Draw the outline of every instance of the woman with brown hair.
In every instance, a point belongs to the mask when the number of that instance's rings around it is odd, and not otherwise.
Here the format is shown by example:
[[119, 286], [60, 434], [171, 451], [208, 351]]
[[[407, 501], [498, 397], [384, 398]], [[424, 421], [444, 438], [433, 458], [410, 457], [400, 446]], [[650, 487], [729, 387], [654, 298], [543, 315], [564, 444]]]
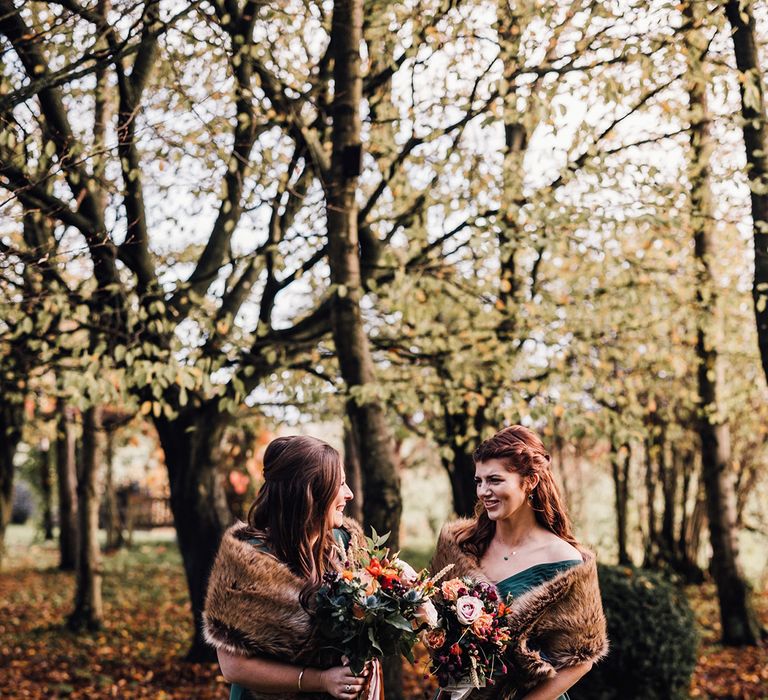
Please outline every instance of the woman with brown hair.
[[359, 696], [365, 678], [356, 676], [338, 659], [324, 659], [316, 643], [311, 611], [313, 596], [322, 583], [325, 573], [344, 565], [348, 547], [365, 546], [360, 526], [342, 514], [346, 503], [354, 496], [345, 482], [341, 457], [333, 447], [307, 435], [276, 438], [268, 445], [264, 457], [264, 483], [248, 513], [248, 523], [237, 523], [225, 533], [209, 580], [204, 617], [204, 631], [207, 641], [216, 648], [223, 676], [232, 683], [231, 700], [297, 700], [304, 697], [353, 699]]
[[508, 602], [508, 619], [514, 634], [506, 652], [507, 670], [489, 688], [473, 691], [470, 698], [524, 698], [528, 700], [553, 700], [567, 697], [564, 693], [589, 671], [593, 664], [607, 653], [606, 628], [598, 585], [595, 555], [577, 543], [564, 505], [550, 467], [551, 459], [539, 437], [532, 431], [519, 424], [502, 430], [480, 444], [473, 454], [476, 490], [478, 499], [474, 518], [447, 523], [442, 529], [433, 561], [433, 571], [438, 571], [448, 564], [454, 564], [451, 576], [466, 576], [495, 585], [499, 596]]

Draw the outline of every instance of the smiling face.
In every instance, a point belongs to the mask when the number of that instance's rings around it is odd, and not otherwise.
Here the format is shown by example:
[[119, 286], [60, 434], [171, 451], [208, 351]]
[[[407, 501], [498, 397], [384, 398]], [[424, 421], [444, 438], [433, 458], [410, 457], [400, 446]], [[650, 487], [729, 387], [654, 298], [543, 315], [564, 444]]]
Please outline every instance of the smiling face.
[[343, 524], [343, 512], [347, 502], [353, 499], [353, 493], [346, 483], [345, 477], [342, 468], [342, 474], [340, 486], [335, 498], [331, 505], [329, 517], [331, 527], [338, 528]]
[[494, 521], [503, 520], [512, 516], [522, 508], [529, 508], [527, 496], [532, 484], [531, 480], [523, 477], [517, 472], [508, 470], [502, 461], [497, 459], [492, 459], [485, 462], [480, 462], [475, 465], [475, 482], [477, 496], [484, 506], [490, 520]]

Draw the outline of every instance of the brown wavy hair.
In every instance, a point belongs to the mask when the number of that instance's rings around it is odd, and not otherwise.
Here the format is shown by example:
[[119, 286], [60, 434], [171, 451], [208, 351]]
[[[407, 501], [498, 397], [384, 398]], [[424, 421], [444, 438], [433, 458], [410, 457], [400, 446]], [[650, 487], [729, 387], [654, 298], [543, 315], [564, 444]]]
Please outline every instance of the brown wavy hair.
[[[577, 546], [565, 504], [553, 476], [551, 468], [551, 458], [537, 434], [521, 425], [514, 425], [503, 429], [480, 444], [472, 454], [475, 465], [495, 459], [500, 460], [506, 469], [517, 473], [524, 478], [538, 476], [538, 483], [531, 493], [533, 497], [531, 502], [537, 522], [572, 545]], [[496, 529], [495, 522], [490, 519], [482, 503], [478, 501], [475, 508], [475, 518], [458, 534], [457, 541], [462, 550], [478, 558], [482, 557], [490, 544]]]
[[324, 574], [337, 565], [334, 555], [334, 542], [332, 528], [328, 521], [328, 513], [342, 483], [342, 460], [338, 451], [323, 441], [309, 436], [289, 436], [276, 438], [268, 445], [263, 458], [265, 481], [248, 513], [248, 524], [255, 533], [263, 533], [275, 555], [289, 566], [295, 574], [307, 580], [299, 598], [306, 608], [312, 595], [320, 585]]

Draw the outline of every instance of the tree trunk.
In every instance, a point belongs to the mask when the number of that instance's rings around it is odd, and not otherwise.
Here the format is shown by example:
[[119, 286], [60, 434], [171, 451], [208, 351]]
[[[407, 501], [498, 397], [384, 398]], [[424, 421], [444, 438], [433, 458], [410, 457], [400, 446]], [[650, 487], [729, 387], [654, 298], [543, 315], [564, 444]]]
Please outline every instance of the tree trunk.
[[[359, 249], [358, 214], [356, 194], [362, 159], [360, 108], [362, 100], [362, 85], [360, 49], [362, 40], [363, 0], [336, 0], [333, 10], [331, 43], [334, 49], [334, 87], [331, 171], [326, 196], [326, 203], [331, 281], [335, 288], [332, 304], [332, 331], [341, 372], [348, 394], [347, 410], [361, 459], [365, 524], [374, 527], [379, 533], [391, 532], [389, 542], [394, 549], [398, 548], [401, 511], [400, 480], [396, 463], [392, 436], [381, 401], [376, 395], [374, 366], [360, 307], [362, 294]], [[395, 700], [402, 697], [401, 665], [398, 659], [385, 664], [385, 682], [388, 698]]]
[[349, 395], [347, 408], [361, 459], [365, 522], [380, 532], [390, 531], [390, 542], [395, 549], [398, 544], [401, 509], [400, 482], [395, 460], [393, 441], [381, 401], [375, 396], [376, 388], [373, 362], [360, 308], [361, 288], [358, 242], [356, 192], [361, 160], [360, 121], [361, 88], [360, 45], [362, 38], [362, 0], [344, 0], [334, 4], [332, 31], [334, 58], [333, 148], [330, 180], [327, 193], [327, 214], [331, 279], [335, 289], [332, 311], [333, 336], [341, 370]]
[[619, 565], [631, 566], [632, 562], [627, 550], [629, 485], [629, 470], [631, 459], [631, 451], [629, 443], [618, 444], [612, 440], [611, 447], [611, 464], [615, 495], [615, 506], [617, 529], [618, 561]]
[[521, 40], [524, 34], [521, 17], [508, 2], [501, 0], [497, 6], [496, 28], [503, 68], [503, 76], [499, 83], [499, 94], [502, 100], [505, 137], [504, 162], [502, 172], [502, 199], [505, 211], [499, 218], [499, 232], [498, 236], [500, 273], [499, 302], [506, 313], [499, 329], [503, 335], [510, 336], [515, 324], [515, 304], [520, 285], [518, 278], [515, 255], [522, 243], [521, 238], [520, 203], [523, 197], [524, 160], [528, 144], [528, 130], [524, 122], [524, 107], [522, 111], [518, 103], [523, 98], [518, 93], [514, 75], [520, 66]]
[[706, 578], [706, 572], [698, 565], [698, 555], [701, 548], [702, 537], [708, 528], [706, 499], [702, 482], [699, 491], [699, 496], [692, 512], [688, 534], [686, 539], [687, 545], [685, 563], [688, 564], [686, 571], [686, 579], [692, 583], [703, 583]]
[[683, 559], [686, 553], [686, 535], [689, 525], [689, 513], [692, 509], [689, 504], [691, 503], [691, 487], [693, 479], [694, 463], [693, 455], [688, 452], [682, 453], [678, 451], [676, 455], [679, 461], [682, 476], [681, 513], [681, 518], [678, 541], [678, 556]]
[[736, 527], [736, 503], [732, 469], [729, 427], [719, 400], [719, 384], [722, 380], [719, 364], [717, 342], [713, 328], [717, 312], [717, 289], [710, 265], [710, 259], [714, 251], [713, 216], [709, 160], [712, 148], [706, 92], [708, 81], [702, 66], [707, 44], [697, 26], [699, 15], [691, 4], [685, 3], [685, 16], [695, 24], [689, 35], [689, 83], [688, 88], [691, 125], [690, 170], [692, 221], [697, 278], [696, 296], [698, 321], [696, 350], [698, 361], [698, 388], [700, 407], [698, 430], [701, 443], [702, 471], [713, 556], [711, 566], [718, 592], [723, 640], [725, 645], [750, 645], [758, 643], [759, 627], [747, 584], [740, 567]]
[[763, 465], [757, 456], [748, 454], [743, 456], [740, 469], [736, 481], [736, 504], [737, 528], [743, 527], [745, 510], [753, 493], [759, 482], [763, 472]]
[[699, 534], [704, 524], [704, 502], [696, 494], [692, 494], [692, 485], [700, 483], [693, 479], [696, 465], [695, 455], [689, 450], [676, 451], [677, 469], [682, 476], [681, 497], [681, 517], [676, 550], [677, 570], [684, 578], [686, 582], [694, 584], [702, 583], [704, 579], [704, 573], [697, 563], [700, 539]]
[[552, 460], [551, 465], [552, 471], [560, 476], [560, 481], [564, 498], [569, 507], [571, 518], [573, 518], [573, 512], [575, 501], [573, 492], [569, 477], [564, 462], [564, 439], [561, 428], [561, 421], [559, 417], [555, 416], [552, 421], [553, 434], [551, 456]]
[[105, 456], [106, 472], [104, 491], [104, 506], [106, 537], [106, 551], [113, 551], [123, 546], [125, 542], [123, 535], [123, 529], [119, 517], [116, 491], [114, 481], [113, 461], [114, 457], [114, 441], [115, 433], [114, 429], [107, 429], [106, 452]]
[[364, 499], [363, 495], [362, 474], [359, 454], [356, 441], [350, 426], [345, 420], [344, 431], [345, 469], [347, 484], [354, 494], [354, 498], [351, 502], [348, 508], [349, 515], [356, 520], [361, 523], [363, 522], [363, 503]]
[[748, 179], [750, 184], [755, 264], [752, 290], [759, 347], [764, 373], [768, 381], [768, 144], [764, 92], [764, 77], [759, 62], [758, 43], [751, 3], [740, 0], [728, 0], [725, 5], [725, 11], [732, 28], [732, 38], [737, 68], [743, 78], [738, 81], [741, 97], [741, 111]]
[[[759, 624], [751, 601], [749, 588], [739, 563], [739, 554], [735, 521], [735, 497], [730, 466], [730, 438], [727, 424], [714, 425], [705, 414], [701, 419], [702, 463], [710, 536], [713, 553], [711, 569], [718, 590], [723, 644], [736, 646], [757, 644], [760, 634]], [[699, 384], [707, 384], [700, 376], [708, 372], [703, 363], [699, 370]], [[706, 399], [709, 390], [705, 388], [701, 399]]]
[[68, 626], [74, 630], [90, 629], [95, 630], [101, 629], [103, 622], [101, 557], [98, 540], [98, 512], [99, 508], [98, 487], [99, 472], [104, 458], [104, 434], [102, 428], [101, 407], [90, 407], [83, 413], [82, 461], [78, 475], [77, 493], [78, 498], [79, 534], [80, 544], [76, 575], [75, 607], [68, 619]]
[[[446, 408], [443, 420], [444, 427], [442, 443], [450, 449], [452, 458], [441, 460], [448, 474], [451, 486], [454, 512], [461, 517], [472, 517], [476, 502], [476, 487], [474, 481], [475, 468], [472, 453], [477, 438], [482, 435], [485, 420], [483, 407], [478, 407], [477, 412], [471, 417], [467, 404], [463, 402], [462, 409], [454, 414]], [[448, 386], [451, 382], [450, 370], [440, 362], [436, 366], [439, 375]]]
[[0, 448], [0, 566], [2, 565], [5, 551], [5, 533], [11, 517], [13, 496], [14, 459], [17, 447], [21, 439], [21, 430], [24, 418], [23, 407], [22, 403], [17, 403], [6, 397], [0, 404]]
[[169, 420], [162, 416], [155, 420], [169, 475], [172, 509], [179, 547], [184, 565], [194, 622], [194, 637], [186, 659], [193, 662], [215, 660], [215, 653], [202, 637], [202, 615], [208, 578], [223, 533], [232, 521], [227, 503], [222, 478], [217, 469], [219, 444], [228, 419], [226, 415], [219, 413], [215, 401], [198, 408], [184, 411], [175, 419]]
[[[643, 567], [650, 568], [655, 566], [657, 558], [658, 544], [656, 506], [657, 482], [657, 475], [655, 453], [655, 444], [653, 438], [647, 438], [645, 442], [645, 469], [646, 515], [647, 531], [645, 541]], [[653, 432], [653, 425], [649, 428]]]
[[670, 448], [668, 444], [664, 444], [659, 459], [659, 470], [661, 481], [664, 507], [661, 520], [660, 541], [660, 557], [662, 561], [674, 567], [676, 558], [676, 544], [674, 527], [676, 519], [677, 505], [678, 479], [676, 470], [677, 464], [674, 453], [674, 447]]
[[451, 443], [454, 458], [450, 460], [443, 459], [443, 464], [449, 475], [453, 500], [453, 509], [457, 516], [464, 517], [471, 517], [474, 512], [476, 500], [476, 487], [474, 481], [474, 463], [472, 457], [464, 447]]
[[39, 470], [41, 497], [43, 509], [43, 520], [44, 540], [49, 541], [54, 540], [53, 509], [53, 503], [51, 477], [53, 454], [47, 439], [44, 440], [40, 447], [39, 460], [40, 458]]
[[57, 417], [56, 456], [58, 491], [59, 537], [60, 562], [58, 567], [62, 570], [75, 570], [78, 555], [78, 524], [76, 459], [75, 455], [76, 443], [75, 431], [72, 419], [72, 411], [60, 397], [57, 402]]

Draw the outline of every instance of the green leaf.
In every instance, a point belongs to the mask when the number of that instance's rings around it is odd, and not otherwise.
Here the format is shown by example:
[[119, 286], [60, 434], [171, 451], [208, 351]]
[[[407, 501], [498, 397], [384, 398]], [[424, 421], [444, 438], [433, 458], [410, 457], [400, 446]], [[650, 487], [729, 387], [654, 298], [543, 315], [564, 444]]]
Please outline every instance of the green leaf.
[[383, 655], [383, 650], [380, 645], [376, 637], [374, 629], [372, 627], [368, 627], [367, 632], [369, 641], [371, 642], [372, 647], [378, 651]]
[[400, 614], [394, 614], [385, 618], [385, 622], [394, 628], [409, 632], [413, 630], [411, 623], [407, 620]]

